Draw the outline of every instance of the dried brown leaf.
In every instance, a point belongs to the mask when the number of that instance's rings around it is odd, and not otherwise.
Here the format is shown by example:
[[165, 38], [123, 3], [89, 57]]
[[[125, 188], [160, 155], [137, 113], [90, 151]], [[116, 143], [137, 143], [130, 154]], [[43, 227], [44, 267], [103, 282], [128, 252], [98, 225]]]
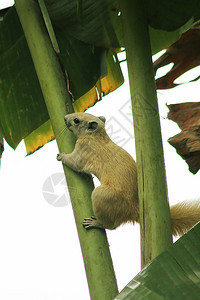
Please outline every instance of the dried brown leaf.
[[[189, 70], [199, 65], [200, 65], [200, 24], [198, 23], [189, 30], [182, 34], [179, 40], [178, 40], [169, 47], [168, 48], [165, 53], [154, 62], [154, 66], [155, 74], [158, 69], [171, 63], [174, 64], [171, 70], [165, 75], [161, 77], [156, 80], [156, 85], [157, 89], [165, 89], [172, 88], [178, 85], [174, 83], [177, 78]], [[191, 81], [199, 79], [199, 75], [197, 78]]]
[[177, 153], [187, 162], [190, 171], [194, 174], [196, 174], [200, 168], [200, 102], [194, 103], [184, 103], [178, 104], [168, 105], [169, 110], [168, 118], [176, 122], [182, 130], [181, 132], [173, 137], [171, 137], [168, 141], [172, 146], [176, 148]]

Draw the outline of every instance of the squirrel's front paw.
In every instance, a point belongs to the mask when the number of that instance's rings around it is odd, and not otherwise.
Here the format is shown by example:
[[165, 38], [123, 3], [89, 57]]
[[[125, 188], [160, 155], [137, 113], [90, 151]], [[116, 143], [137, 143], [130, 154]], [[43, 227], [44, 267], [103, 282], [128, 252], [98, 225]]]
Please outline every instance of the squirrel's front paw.
[[59, 161], [63, 161], [64, 159], [64, 155], [67, 153], [61, 153], [57, 154], [57, 160]]

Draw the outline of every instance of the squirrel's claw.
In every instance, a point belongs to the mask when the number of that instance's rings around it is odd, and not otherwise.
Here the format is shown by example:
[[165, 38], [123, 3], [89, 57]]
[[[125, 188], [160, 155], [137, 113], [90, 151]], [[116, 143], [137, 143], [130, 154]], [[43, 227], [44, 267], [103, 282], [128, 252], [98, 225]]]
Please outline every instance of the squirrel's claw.
[[66, 153], [58, 153], [57, 155], [57, 159], [58, 161], [62, 161], [63, 157], [63, 155]]
[[101, 228], [102, 230], [103, 226], [100, 224], [99, 224], [96, 218], [96, 217], [93, 216], [89, 218], [84, 218], [84, 222], [83, 220], [82, 224], [85, 229], [97, 228]]

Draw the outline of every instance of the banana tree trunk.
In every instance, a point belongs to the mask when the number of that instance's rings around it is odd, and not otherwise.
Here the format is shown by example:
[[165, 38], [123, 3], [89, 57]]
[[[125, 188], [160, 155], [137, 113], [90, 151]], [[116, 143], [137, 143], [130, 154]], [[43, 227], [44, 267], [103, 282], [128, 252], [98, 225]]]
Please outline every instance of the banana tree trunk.
[[151, 49], [147, 21], [142, 0], [120, 0], [120, 7], [122, 15], [125, 47], [126, 49], [131, 96], [134, 124], [138, 177], [139, 200], [140, 208], [141, 242], [141, 260], [142, 268], [154, 258], [169, 247], [172, 242], [170, 214], [168, 202], [164, 161], [157, 99], [152, 61]]
[[[64, 140], [60, 135], [61, 130], [64, 126], [64, 116], [68, 113], [73, 111], [71, 100], [67, 91], [65, 79], [56, 55], [54, 51], [42, 17], [40, 9], [37, 1], [31, 0], [15, 0], [16, 9], [22, 25], [25, 35], [32, 57], [42, 90], [58, 145], [59, 151], [69, 153], [73, 150], [75, 142], [73, 134], [68, 131]], [[118, 293], [117, 286], [105, 231], [101, 230], [96, 230], [86, 231], [81, 224], [84, 218], [92, 215], [91, 198], [91, 193], [94, 187], [90, 176], [80, 175], [76, 173], [64, 166], [65, 173], [70, 195], [79, 236], [89, 287], [91, 299], [100, 300], [104, 299], [111, 300]], [[56, 159], [56, 155], [50, 159]]]

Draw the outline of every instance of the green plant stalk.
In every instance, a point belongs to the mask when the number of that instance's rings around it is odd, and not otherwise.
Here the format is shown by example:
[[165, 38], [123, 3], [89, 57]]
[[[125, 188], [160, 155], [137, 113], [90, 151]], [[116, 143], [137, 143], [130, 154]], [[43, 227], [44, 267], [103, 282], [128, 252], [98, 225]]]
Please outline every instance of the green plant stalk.
[[133, 115], [136, 149], [136, 153], [138, 173], [138, 183], [140, 211], [141, 239], [141, 265], [143, 267], [159, 254], [167, 249], [172, 244], [171, 225], [170, 214], [168, 201], [165, 168], [163, 154], [162, 141], [158, 107], [153, 68], [150, 42], [147, 21], [144, 11], [142, 0], [120, 0], [120, 7], [122, 15], [122, 19], [128, 67]]
[[54, 50], [58, 53], [60, 53], [59, 47], [56, 39], [55, 35], [50, 18], [45, 4], [44, 0], [38, 0], [38, 2], [40, 6], [41, 11], [44, 19], [45, 24], [49, 34], [49, 36], [51, 40]]
[[[56, 55], [54, 51], [42, 18], [38, 3], [33, 0], [16, 0], [15, 3], [18, 15], [20, 19], [29, 47], [42, 90], [49, 114], [58, 145], [59, 151], [69, 153], [73, 151], [75, 139], [72, 133], [68, 131], [65, 134], [65, 138], [60, 134], [64, 126], [64, 116], [67, 112], [67, 106], [69, 109], [68, 113], [73, 111], [70, 98], [67, 92], [66, 83], [59, 63]], [[105, 231], [97, 229], [86, 231], [81, 224], [84, 218], [93, 215], [91, 203], [91, 194], [94, 187], [91, 176], [81, 175], [64, 166], [65, 173], [71, 199], [82, 251], [87, 277], [91, 298], [97, 300], [111, 300], [118, 293], [117, 286]], [[56, 157], [51, 158], [56, 160]]]

